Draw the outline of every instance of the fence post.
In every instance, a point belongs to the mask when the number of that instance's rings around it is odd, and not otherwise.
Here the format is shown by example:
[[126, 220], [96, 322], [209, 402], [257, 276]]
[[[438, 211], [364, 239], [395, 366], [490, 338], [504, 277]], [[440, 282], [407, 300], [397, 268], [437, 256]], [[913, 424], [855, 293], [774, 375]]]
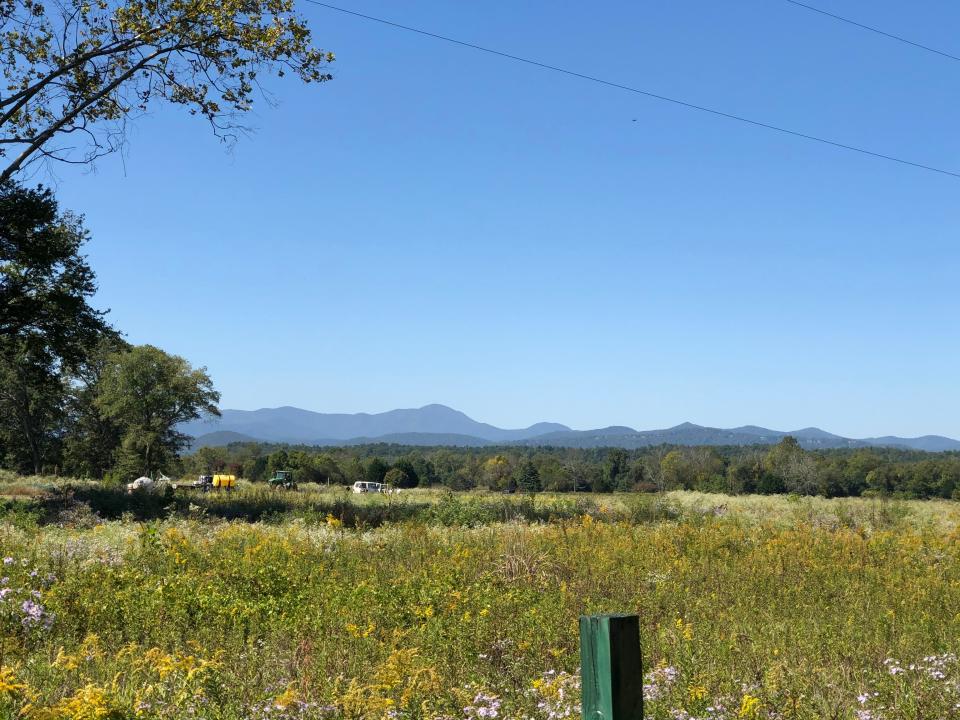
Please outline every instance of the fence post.
[[637, 615], [587, 615], [580, 618], [582, 708], [582, 720], [643, 720], [643, 677], [639, 636], [639, 619]]

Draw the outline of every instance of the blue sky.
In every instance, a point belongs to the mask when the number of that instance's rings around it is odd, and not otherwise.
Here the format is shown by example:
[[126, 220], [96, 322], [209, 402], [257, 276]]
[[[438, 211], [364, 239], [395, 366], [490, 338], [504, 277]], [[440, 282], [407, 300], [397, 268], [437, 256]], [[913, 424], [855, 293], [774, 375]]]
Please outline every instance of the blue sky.
[[[198, 119], [161, 107], [135, 125], [126, 157], [102, 160], [93, 175], [60, 168], [57, 189], [64, 206], [85, 214], [94, 239], [87, 248], [101, 285], [97, 301], [134, 343], [153, 343], [208, 367], [227, 407], [248, 409], [289, 404], [320, 411], [376, 411], [441, 402], [503, 427], [554, 419], [581, 428], [615, 423], [648, 429], [689, 421], [720, 426], [754, 423], [786, 430], [814, 424], [848, 436], [939, 433], [960, 437], [958, 296], [960, 181], [764, 131], [304, 5], [319, 46], [336, 52], [335, 81], [317, 87], [275, 80], [276, 108], [261, 104], [250, 123], [257, 131], [228, 154]], [[350, 8], [720, 109], [960, 171], [960, 64], [842, 25], [777, 0], [574, 3], [340, 0]], [[949, 51], [960, 52], [960, 6], [943, 0], [908, 5], [890, 0], [818, 0], [821, 7]]]

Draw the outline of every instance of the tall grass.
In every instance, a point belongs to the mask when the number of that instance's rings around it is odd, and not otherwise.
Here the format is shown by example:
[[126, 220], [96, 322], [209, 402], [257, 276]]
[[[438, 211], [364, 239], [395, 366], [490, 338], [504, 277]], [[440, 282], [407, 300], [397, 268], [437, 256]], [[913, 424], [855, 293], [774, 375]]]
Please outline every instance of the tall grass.
[[659, 720], [691, 718], [944, 718], [956, 716], [960, 676], [955, 657], [960, 629], [960, 536], [954, 504], [708, 496], [522, 497], [431, 494], [355, 498], [319, 490], [297, 494], [251, 488], [238, 493], [155, 499], [115, 496], [93, 486], [14, 502], [40, 510], [33, 523], [13, 515], [0, 523], [0, 587], [0, 718], [426, 718], [561, 718], [577, 714], [577, 617], [584, 612], [636, 612], [641, 618], [648, 717]]

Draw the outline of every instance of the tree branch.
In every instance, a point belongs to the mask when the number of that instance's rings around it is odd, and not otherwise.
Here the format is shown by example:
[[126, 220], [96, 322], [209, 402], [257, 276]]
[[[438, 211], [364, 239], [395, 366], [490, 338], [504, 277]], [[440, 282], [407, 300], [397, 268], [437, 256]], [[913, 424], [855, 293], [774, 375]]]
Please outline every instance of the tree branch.
[[0, 128], [4, 125], [38, 93], [54, 81], [66, 74], [97, 58], [111, 55], [121, 52], [127, 52], [144, 43], [140, 36], [120, 42], [113, 43], [77, 56], [70, 62], [45, 76], [32, 85], [6, 98], [0, 99], [0, 107], [5, 107], [14, 102], [14, 107], [7, 109], [0, 118]]
[[23, 165], [25, 161], [49, 140], [59, 131], [88, 109], [102, 100], [119, 87], [131, 77], [146, 67], [156, 58], [183, 49], [188, 46], [177, 45], [158, 50], [145, 58], [120, 75], [94, 95], [59, 119], [34, 138], [30, 145], [9, 165], [0, 174], [0, 182], [6, 181]]

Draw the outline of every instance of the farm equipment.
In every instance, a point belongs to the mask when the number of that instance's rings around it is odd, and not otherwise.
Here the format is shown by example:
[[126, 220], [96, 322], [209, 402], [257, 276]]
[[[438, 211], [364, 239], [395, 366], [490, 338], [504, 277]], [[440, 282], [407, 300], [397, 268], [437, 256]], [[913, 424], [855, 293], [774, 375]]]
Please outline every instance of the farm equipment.
[[127, 484], [126, 487], [128, 494], [138, 490], [149, 490], [153, 489], [156, 483], [153, 479], [145, 476], [142, 476]]
[[230, 490], [236, 487], [236, 476], [231, 474], [214, 474], [212, 480], [212, 484], [214, 488], [220, 488]]
[[150, 492], [160, 492], [167, 493], [177, 488], [176, 486], [170, 483], [170, 479], [161, 472], [156, 480], [147, 476], [142, 476], [125, 485], [128, 495], [137, 491]]
[[287, 470], [277, 470], [274, 474], [268, 481], [271, 487], [272, 487], [296, 490], [297, 486], [294, 477], [294, 472]]
[[[179, 488], [199, 490], [202, 492], [207, 492], [214, 488], [230, 490], [236, 487], [236, 476], [224, 474], [216, 474], [212, 475], [200, 475], [197, 480], [185, 485], [180, 485]], [[174, 489], [178, 489], [179, 486], [174, 485]]]
[[198, 489], [204, 492], [209, 491], [213, 486], [213, 475], [200, 475], [197, 480], [187, 486], [193, 489]]

